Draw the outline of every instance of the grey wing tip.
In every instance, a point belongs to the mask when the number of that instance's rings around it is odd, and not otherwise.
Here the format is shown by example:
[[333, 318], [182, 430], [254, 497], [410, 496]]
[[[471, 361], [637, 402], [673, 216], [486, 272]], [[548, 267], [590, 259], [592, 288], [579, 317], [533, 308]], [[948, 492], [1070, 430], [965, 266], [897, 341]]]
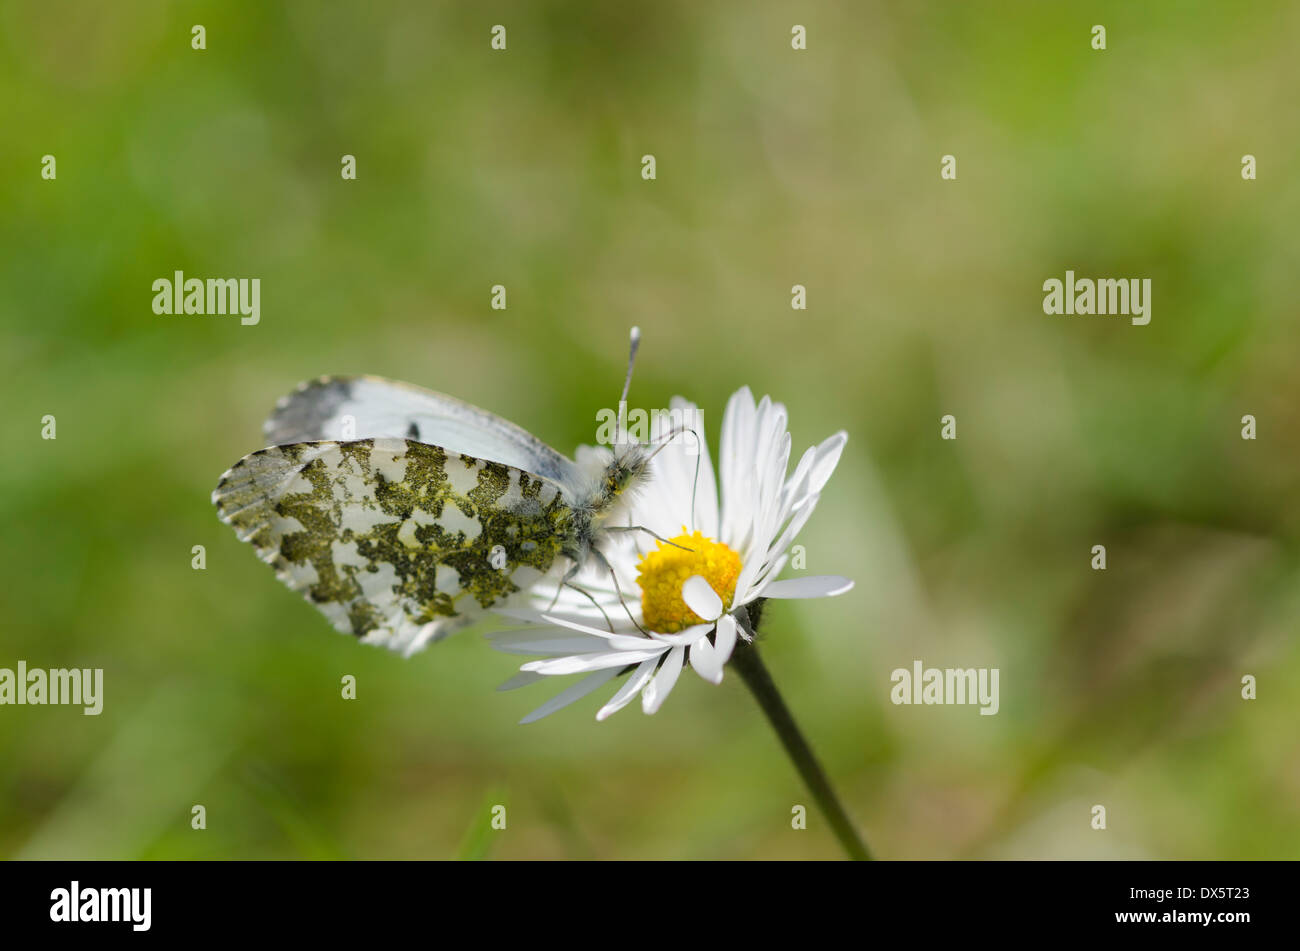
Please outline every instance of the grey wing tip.
[[351, 386], [356, 377], [343, 375], [325, 375], [301, 382], [293, 391], [277, 401], [273, 412], [263, 424], [263, 436], [270, 445], [316, 440], [320, 438], [321, 428], [351, 396]]

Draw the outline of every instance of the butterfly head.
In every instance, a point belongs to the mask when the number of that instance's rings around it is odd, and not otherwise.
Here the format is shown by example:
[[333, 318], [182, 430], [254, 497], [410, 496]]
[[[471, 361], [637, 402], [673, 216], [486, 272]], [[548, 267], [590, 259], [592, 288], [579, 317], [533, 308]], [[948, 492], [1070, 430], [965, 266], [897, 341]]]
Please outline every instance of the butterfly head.
[[637, 443], [626, 443], [618, 448], [604, 470], [602, 488], [602, 497], [611, 502], [643, 480], [648, 473], [651, 455], [647, 448]]

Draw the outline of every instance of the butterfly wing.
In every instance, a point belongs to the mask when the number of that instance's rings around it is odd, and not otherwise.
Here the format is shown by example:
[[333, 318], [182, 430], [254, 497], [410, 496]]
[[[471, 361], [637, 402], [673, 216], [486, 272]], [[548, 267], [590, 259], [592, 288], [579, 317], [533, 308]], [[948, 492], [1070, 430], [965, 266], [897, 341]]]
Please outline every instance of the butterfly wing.
[[212, 496], [220, 516], [272, 566], [281, 580], [313, 603], [339, 630], [408, 654], [442, 637], [530, 585], [550, 569], [560, 551], [572, 512], [555, 483], [514, 467], [401, 438], [371, 438], [358, 440], [299, 442], [267, 448], [244, 457], [223, 476]]
[[324, 377], [301, 384], [294, 392], [281, 399], [263, 428], [268, 445], [329, 440], [388, 437], [409, 439], [537, 474], [566, 488], [578, 489], [584, 482], [581, 470], [573, 462], [520, 427], [492, 413], [449, 396], [404, 383], [371, 376]]

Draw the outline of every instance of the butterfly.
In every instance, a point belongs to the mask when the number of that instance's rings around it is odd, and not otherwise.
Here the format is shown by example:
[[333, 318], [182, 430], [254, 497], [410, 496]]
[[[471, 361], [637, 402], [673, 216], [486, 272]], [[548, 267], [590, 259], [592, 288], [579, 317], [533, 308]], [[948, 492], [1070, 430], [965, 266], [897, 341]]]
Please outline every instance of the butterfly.
[[[304, 383], [279, 402], [263, 428], [268, 447], [245, 456], [223, 475], [211, 496], [220, 517], [269, 564], [284, 583], [315, 605], [338, 630], [409, 655], [483, 615], [554, 571], [565, 586], [592, 561], [608, 566], [601, 551], [611, 532], [637, 530], [617, 523], [634, 488], [646, 477], [653, 451], [639, 443], [620, 439], [615, 447], [581, 454], [577, 463], [507, 420], [450, 396], [374, 376], [326, 377]], [[620, 407], [625, 406], [640, 333], [635, 327]]]

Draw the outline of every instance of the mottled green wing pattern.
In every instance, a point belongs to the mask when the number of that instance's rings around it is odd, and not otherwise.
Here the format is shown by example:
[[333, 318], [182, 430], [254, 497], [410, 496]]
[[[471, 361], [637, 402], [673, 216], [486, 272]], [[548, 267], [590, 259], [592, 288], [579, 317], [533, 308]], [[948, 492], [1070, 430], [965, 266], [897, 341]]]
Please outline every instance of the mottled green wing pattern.
[[537, 580], [551, 568], [561, 548], [572, 514], [554, 483], [521, 470], [406, 439], [373, 439], [297, 443], [267, 448], [244, 457], [222, 477], [212, 497], [221, 517], [273, 567], [281, 580], [315, 604], [337, 629], [408, 654], [443, 636]]

